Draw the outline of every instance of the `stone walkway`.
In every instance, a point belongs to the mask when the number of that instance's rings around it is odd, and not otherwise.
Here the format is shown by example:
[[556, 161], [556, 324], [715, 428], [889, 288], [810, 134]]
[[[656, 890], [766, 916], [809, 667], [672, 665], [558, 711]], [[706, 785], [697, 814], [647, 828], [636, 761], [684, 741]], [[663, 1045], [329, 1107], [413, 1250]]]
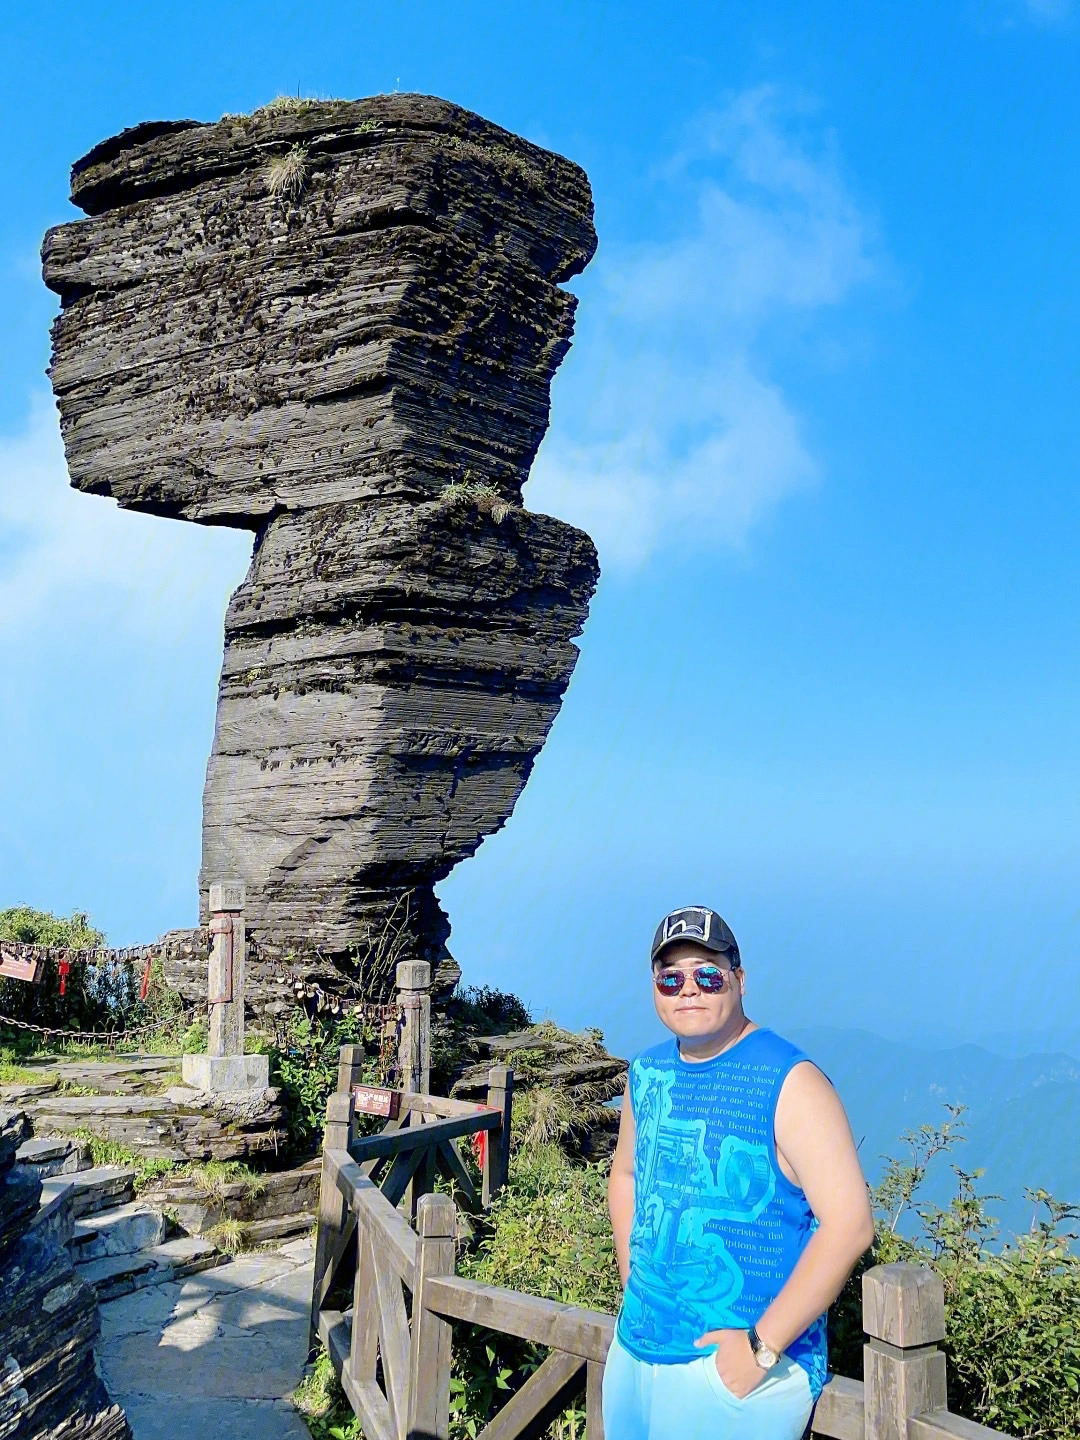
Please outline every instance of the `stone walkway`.
[[101, 1306], [102, 1334], [97, 1351], [103, 1376], [112, 1398], [125, 1408], [136, 1440], [308, 1440], [308, 1430], [287, 1399], [301, 1378], [306, 1356], [314, 1242], [307, 1236], [269, 1252], [256, 1252], [181, 1281], [142, 1289]]

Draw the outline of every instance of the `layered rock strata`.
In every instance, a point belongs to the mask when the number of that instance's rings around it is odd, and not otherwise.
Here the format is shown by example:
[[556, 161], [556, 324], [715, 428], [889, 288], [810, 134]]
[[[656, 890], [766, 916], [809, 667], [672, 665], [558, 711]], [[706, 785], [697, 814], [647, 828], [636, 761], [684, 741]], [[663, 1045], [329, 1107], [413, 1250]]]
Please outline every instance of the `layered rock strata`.
[[92, 1289], [76, 1278], [69, 1254], [44, 1227], [33, 1224], [42, 1187], [40, 1179], [14, 1163], [17, 1150], [30, 1133], [25, 1116], [11, 1109], [0, 1109], [0, 1435], [15, 1435], [26, 1440], [52, 1440], [60, 1435], [75, 1440], [130, 1440], [131, 1433], [123, 1410], [112, 1403], [95, 1369], [93, 1346], [101, 1329], [97, 1299]]
[[0, 1086], [0, 1103], [24, 1110], [36, 1136], [83, 1135], [88, 1131], [145, 1158], [170, 1161], [247, 1160], [276, 1156], [286, 1137], [285, 1111], [279, 1089], [213, 1094], [170, 1083], [175, 1077], [176, 1060], [145, 1059], [125, 1061], [34, 1064], [35, 1083]]
[[216, 729], [203, 800], [202, 918], [209, 881], [231, 875], [247, 882], [247, 928], [265, 948], [317, 947], [327, 957], [357, 956], [365, 973], [391, 975], [393, 959], [445, 960], [449, 927], [431, 888], [508, 818], [561, 703], [598, 571], [592, 541], [569, 525], [521, 509], [521, 489], [547, 424], [550, 380], [571, 339], [575, 299], [560, 286], [584, 267], [595, 248], [590, 189], [581, 169], [450, 104], [426, 97], [394, 95], [355, 102], [276, 104], [249, 117], [140, 126], [98, 146], [73, 168], [72, 198], [91, 218], [50, 231], [44, 246], [45, 280], [62, 297], [51, 368], [73, 485], [135, 510], [255, 531], [253, 565], [228, 607]]

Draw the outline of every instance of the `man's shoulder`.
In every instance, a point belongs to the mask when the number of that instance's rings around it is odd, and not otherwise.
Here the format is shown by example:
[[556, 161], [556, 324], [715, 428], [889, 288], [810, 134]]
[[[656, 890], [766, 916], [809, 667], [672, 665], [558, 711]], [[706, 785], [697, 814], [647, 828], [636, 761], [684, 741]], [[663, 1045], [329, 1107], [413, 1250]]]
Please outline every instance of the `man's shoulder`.
[[811, 1059], [800, 1046], [768, 1027], [759, 1027], [753, 1032], [758, 1041], [759, 1053], [767, 1053], [771, 1058], [791, 1066]]

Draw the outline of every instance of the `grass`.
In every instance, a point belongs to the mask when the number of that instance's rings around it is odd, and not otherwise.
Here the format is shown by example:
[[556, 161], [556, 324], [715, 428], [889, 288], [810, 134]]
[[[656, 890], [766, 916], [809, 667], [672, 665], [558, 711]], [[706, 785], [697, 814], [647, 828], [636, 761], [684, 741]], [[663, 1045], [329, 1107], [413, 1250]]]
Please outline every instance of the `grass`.
[[460, 508], [471, 504], [483, 515], [487, 515], [497, 524], [501, 524], [515, 507], [501, 497], [495, 487], [484, 481], [474, 481], [467, 478], [470, 472], [466, 472], [466, 478], [460, 481], [454, 481], [443, 488], [441, 500], [448, 509]]
[[285, 155], [274, 157], [269, 163], [267, 171], [267, 182], [270, 195], [276, 199], [286, 201], [296, 201], [305, 189], [308, 173], [308, 153], [306, 145], [296, 143]]
[[175, 1162], [141, 1155], [116, 1142], [96, 1135], [87, 1129], [81, 1128], [66, 1133], [70, 1138], [83, 1144], [89, 1150], [93, 1167], [112, 1166], [135, 1169], [136, 1173], [134, 1185], [137, 1191], [174, 1172], [178, 1168]]
[[27, 1085], [40, 1083], [41, 1077], [36, 1072], [18, 1064], [10, 1051], [3, 1049], [0, 1053], [0, 1085]]
[[194, 1188], [221, 1209], [227, 1201], [226, 1189], [230, 1184], [243, 1183], [245, 1187], [245, 1197], [254, 1199], [266, 1190], [265, 1177], [251, 1170], [240, 1161], [210, 1161], [200, 1164], [194, 1164], [179, 1173], [190, 1179]]
[[247, 1227], [241, 1220], [226, 1218], [205, 1232], [205, 1238], [209, 1240], [221, 1251], [230, 1255], [236, 1255], [249, 1248]]
[[333, 1370], [328, 1354], [321, 1347], [311, 1370], [306, 1374], [293, 1394], [293, 1404], [305, 1420], [313, 1440], [363, 1440], [362, 1433]]

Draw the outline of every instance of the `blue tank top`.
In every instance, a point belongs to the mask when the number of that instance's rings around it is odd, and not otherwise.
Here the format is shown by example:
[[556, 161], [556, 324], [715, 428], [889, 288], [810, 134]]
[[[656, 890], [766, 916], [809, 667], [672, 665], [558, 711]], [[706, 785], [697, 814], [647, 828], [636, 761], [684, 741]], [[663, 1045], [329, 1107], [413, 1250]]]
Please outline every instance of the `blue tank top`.
[[[618, 1321], [618, 1340], [634, 1356], [649, 1363], [679, 1363], [699, 1358], [709, 1351], [695, 1348], [692, 1342], [709, 1329], [746, 1328], [757, 1322], [784, 1285], [817, 1225], [804, 1194], [779, 1168], [774, 1141], [774, 1116], [780, 1089], [791, 1067], [808, 1057], [769, 1029], [755, 1029], [729, 1050], [701, 1063], [683, 1061], [674, 1039], [645, 1051], [631, 1063], [628, 1091], [636, 1128], [634, 1220], [630, 1240], [630, 1275]], [[785, 1350], [807, 1373], [815, 1400], [826, 1380], [826, 1318], [823, 1314]]]

